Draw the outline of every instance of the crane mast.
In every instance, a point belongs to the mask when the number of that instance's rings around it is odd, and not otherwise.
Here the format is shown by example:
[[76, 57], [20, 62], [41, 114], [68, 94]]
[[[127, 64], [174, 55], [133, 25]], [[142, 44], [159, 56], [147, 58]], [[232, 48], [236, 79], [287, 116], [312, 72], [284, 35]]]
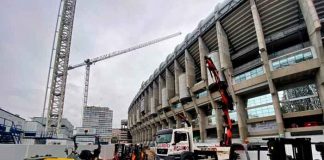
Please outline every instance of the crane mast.
[[47, 113], [45, 133], [49, 135], [46, 136], [56, 135], [60, 133], [61, 124], [64, 102], [65, 91], [67, 75], [70, 50], [72, 35], [73, 24], [76, 2], [76, 0], [62, 0], [60, 6], [62, 9], [61, 13], [58, 17], [60, 20], [58, 24], [59, 26], [57, 31], [56, 29], [57, 35], [55, 32], [56, 38], [54, 38], [54, 44], [56, 39], [57, 39], [56, 43], [54, 63], [51, 67], [53, 68], [52, 75], [52, 79], [50, 89], [50, 94]]
[[69, 66], [68, 70], [71, 70], [79, 67], [86, 66], [85, 82], [84, 87], [83, 106], [84, 107], [88, 106], [87, 105], [88, 93], [89, 85], [90, 67], [93, 64], [100, 61], [104, 60], [120, 55], [136, 50], [142, 48], [146, 47], [150, 45], [155, 44], [168, 39], [181, 35], [181, 32], [179, 32], [163, 37], [159, 38], [146, 42], [133, 46], [132, 47], [116, 51], [110, 53], [97, 57], [91, 59], [87, 59], [83, 62], [72, 66]]

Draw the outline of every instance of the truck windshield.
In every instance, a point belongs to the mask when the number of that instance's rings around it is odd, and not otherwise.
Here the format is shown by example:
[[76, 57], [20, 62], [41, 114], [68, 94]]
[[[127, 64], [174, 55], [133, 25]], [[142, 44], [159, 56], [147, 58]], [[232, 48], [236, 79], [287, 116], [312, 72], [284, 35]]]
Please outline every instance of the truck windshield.
[[159, 143], [167, 143], [171, 142], [172, 134], [171, 133], [169, 134], [162, 134], [157, 136], [156, 142]]

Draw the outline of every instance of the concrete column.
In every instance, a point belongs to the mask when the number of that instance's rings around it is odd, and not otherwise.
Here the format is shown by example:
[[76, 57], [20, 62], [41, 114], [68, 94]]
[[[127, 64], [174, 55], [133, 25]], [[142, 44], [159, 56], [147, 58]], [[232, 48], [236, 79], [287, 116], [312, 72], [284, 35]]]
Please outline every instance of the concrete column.
[[256, 32], [259, 49], [259, 51], [265, 72], [269, 86], [270, 94], [271, 94], [274, 108], [276, 117], [276, 121], [278, 129], [279, 136], [283, 137], [284, 135], [284, 128], [283, 121], [279, 99], [276, 88], [273, 82], [269, 64], [268, 55], [266, 47], [266, 45], [263, 32], [261, 20], [254, 0], [250, 0], [251, 9], [255, 28]]
[[194, 60], [187, 50], [185, 50], [185, 67], [186, 73], [187, 83], [187, 87], [191, 87], [190, 88], [195, 84], [195, 64]]
[[175, 81], [174, 79], [175, 83], [175, 95], [178, 96], [179, 96], [179, 75], [183, 73], [183, 70], [180, 65], [178, 61], [176, 60], [174, 60], [174, 75]]
[[[216, 62], [218, 59], [218, 63], [217, 61], [216, 64], [217, 69], [223, 71], [226, 80], [228, 84], [228, 89], [233, 99], [234, 103], [236, 107], [240, 137], [243, 143], [245, 141], [248, 135], [247, 126], [247, 121], [246, 123], [247, 117], [247, 111], [246, 111], [244, 103], [240, 103], [237, 101], [241, 101], [237, 95], [235, 95], [233, 87], [232, 79], [233, 71], [232, 63], [230, 57], [229, 46], [227, 34], [225, 32], [219, 21], [217, 21], [216, 24], [217, 37], [219, 50], [219, 54], [217, 55], [216, 56]], [[220, 72], [221, 74], [222, 76], [222, 72]]]
[[149, 90], [148, 89], [144, 91], [144, 98], [143, 96], [144, 103], [145, 115], [149, 114], [150, 110], [149, 103], [148, 105], [149, 101]]
[[145, 140], [146, 142], [149, 141], [149, 136], [150, 132], [149, 134], [150, 130], [150, 127], [148, 126], [146, 126], [146, 131]]
[[146, 134], [147, 136], [147, 131], [146, 127], [144, 127], [142, 128], [143, 132], [143, 141], [141, 142], [145, 142], [147, 139]]
[[153, 113], [155, 113], [155, 107], [153, 103], [153, 89], [150, 85], [148, 88], [148, 107], [150, 108], [150, 112], [149, 115]]
[[136, 139], [136, 143], [140, 142], [139, 141], [139, 132], [137, 130], [135, 135]]
[[205, 125], [205, 122], [206, 116], [204, 112], [199, 108], [196, 101], [196, 97], [195, 96], [191, 90], [192, 89], [188, 89], [190, 90], [190, 94], [195, 108], [196, 114], [197, 112], [197, 117], [199, 121], [199, 127], [201, 142], [205, 142], [206, 136], [207, 136], [206, 134], [205, 127], [206, 129]]
[[176, 121], [176, 128], [181, 128], [181, 120], [178, 116], [174, 116], [174, 117]]
[[169, 70], [170, 69], [166, 69], [166, 85], [167, 93], [168, 101], [171, 97], [172, 99], [175, 95], [175, 79], [173, 75]]
[[159, 93], [158, 91], [159, 95], [159, 105], [163, 104], [162, 103], [162, 90], [165, 86], [165, 81], [161, 75], [160, 74], [158, 79], [159, 81], [158, 89], [159, 87]]
[[163, 130], [162, 129], [162, 122], [160, 120], [160, 123], [157, 123], [157, 131]]
[[173, 121], [170, 119], [168, 119], [168, 128], [171, 129], [173, 128]]
[[223, 140], [224, 128], [223, 124], [224, 124], [223, 114], [222, 113], [221, 108], [220, 110], [217, 104], [213, 99], [209, 90], [208, 91], [208, 87], [206, 84], [206, 88], [207, 92], [211, 105], [213, 109], [214, 110], [215, 110], [216, 125], [217, 137], [218, 143]]
[[144, 141], [144, 137], [145, 133], [144, 135], [145, 130], [142, 128], [140, 128], [140, 132], [141, 138], [140, 143], [142, 144]]
[[206, 138], [207, 138], [206, 125], [206, 115], [204, 111], [200, 108], [198, 108], [199, 114], [198, 113], [199, 123], [199, 128], [200, 132], [201, 142], [205, 142]]
[[135, 142], [133, 130], [131, 130], [130, 133], [132, 138], [132, 142]]
[[154, 139], [154, 137], [156, 133], [156, 125], [154, 124], [151, 125], [152, 133], [151, 131], [151, 136], [152, 140], [151, 138], [152, 142]]
[[246, 120], [248, 119], [247, 112], [245, 108], [246, 108], [246, 104], [244, 102], [241, 97], [237, 96], [235, 96], [236, 103], [236, 107], [238, 123], [240, 137], [243, 143], [246, 139], [247, 139], [248, 135]]
[[199, 45], [199, 49], [200, 61], [201, 77], [203, 81], [206, 81], [207, 79], [207, 73], [205, 60], [205, 56], [206, 56], [209, 54], [209, 50], [205, 43], [204, 42], [200, 36], [198, 39]]
[[149, 130], [147, 137], [148, 135], [148, 141], [152, 141], [152, 127], [150, 125], [148, 128], [149, 129], [148, 132]]
[[152, 105], [154, 105], [155, 111], [156, 112], [157, 112], [157, 108], [159, 99], [159, 89], [157, 84], [154, 80], [153, 82], [153, 91], [152, 96], [153, 100], [152, 103], [153, 101]]
[[191, 114], [190, 114], [185, 111], [184, 110], [184, 114], [191, 125], [192, 125], [192, 118]]
[[[298, 0], [306, 25], [310, 41], [312, 46], [314, 47], [320, 62], [320, 68], [316, 75], [316, 83], [317, 89], [323, 109], [324, 109], [324, 55], [322, 39], [321, 32], [321, 23], [312, 0]], [[324, 118], [324, 113], [323, 115], [323, 120]]]
[[142, 142], [141, 141], [141, 136], [140, 127], [138, 130], [138, 143]]
[[162, 129], [166, 129], [168, 125], [167, 124], [165, 121], [161, 121]]

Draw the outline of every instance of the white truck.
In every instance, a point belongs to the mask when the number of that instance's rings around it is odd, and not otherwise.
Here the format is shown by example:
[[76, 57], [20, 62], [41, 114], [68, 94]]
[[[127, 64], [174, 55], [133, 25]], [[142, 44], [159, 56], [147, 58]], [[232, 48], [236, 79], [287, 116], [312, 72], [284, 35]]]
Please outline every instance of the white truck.
[[206, 159], [229, 159], [230, 153], [230, 147], [222, 147], [217, 145], [216, 142], [214, 144], [208, 143], [194, 143], [193, 138], [192, 131], [192, 127], [184, 127], [186, 128], [172, 129], [165, 129], [161, 130], [156, 133], [156, 141], [157, 145], [156, 152], [157, 155], [156, 160], [169, 160], [178, 159], [185, 160]]

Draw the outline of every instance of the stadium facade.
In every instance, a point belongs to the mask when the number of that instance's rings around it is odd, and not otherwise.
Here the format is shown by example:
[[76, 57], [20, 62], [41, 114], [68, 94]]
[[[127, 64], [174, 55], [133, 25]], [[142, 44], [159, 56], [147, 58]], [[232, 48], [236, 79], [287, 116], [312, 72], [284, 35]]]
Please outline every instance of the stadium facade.
[[324, 53], [323, 49], [324, 27], [324, 1], [320, 0], [228, 0], [216, 6], [214, 12], [200, 22], [195, 30], [186, 36], [184, 41], [175, 48], [174, 52], [169, 55], [141, 87], [131, 103], [128, 112], [128, 126], [132, 135], [134, 143], [146, 143], [154, 140], [154, 136], [157, 130], [168, 128], [179, 128], [185, 126], [178, 115], [183, 115], [188, 119], [193, 127], [194, 139], [201, 142], [207, 142], [211, 140], [221, 141], [223, 131], [222, 114], [217, 103], [220, 99], [219, 93], [209, 91], [208, 87], [213, 81], [206, 67], [204, 56], [211, 57], [221, 73], [223, 78], [229, 85], [229, 91], [234, 101], [235, 108], [230, 114], [235, 121], [233, 131], [234, 141], [240, 142], [248, 140], [257, 141], [264, 137], [275, 136], [287, 137], [302, 136], [323, 137], [324, 125], [323, 121], [324, 93]]

